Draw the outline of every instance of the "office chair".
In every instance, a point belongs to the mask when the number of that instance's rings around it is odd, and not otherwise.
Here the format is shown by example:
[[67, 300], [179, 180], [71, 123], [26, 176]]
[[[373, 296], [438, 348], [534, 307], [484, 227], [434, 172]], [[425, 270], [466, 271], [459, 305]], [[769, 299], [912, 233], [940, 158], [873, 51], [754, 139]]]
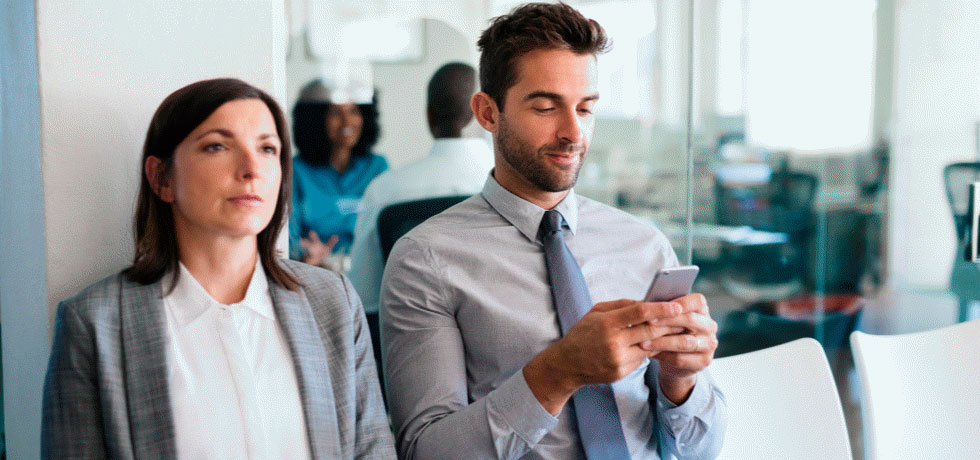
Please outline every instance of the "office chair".
[[977, 384], [980, 380], [980, 354], [976, 353], [980, 340], [980, 319], [926, 332], [887, 336], [871, 335], [855, 331], [851, 336], [852, 351], [858, 375], [860, 379], [866, 455], [869, 460], [939, 459], [950, 460], [976, 459], [980, 454], [980, 398], [977, 393]]
[[841, 403], [830, 367], [821, 345], [813, 338], [803, 338], [781, 345], [745, 354], [717, 359], [709, 366], [710, 375], [726, 396], [728, 423], [723, 446], [717, 460], [754, 459], [787, 460], [851, 460], [851, 450]]
[[[817, 177], [811, 174], [781, 170], [773, 174], [768, 182], [756, 184], [732, 184], [716, 181], [715, 190], [717, 222], [722, 225], [735, 226], [749, 226], [756, 230], [783, 233], [787, 236], [787, 242], [749, 245], [730, 245], [722, 247], [722, 259], [731, 262], [731, 268], [723, 274], [723, 284], [737, 296], [754, 300], [760, 300], [784, 297], [810, 284], [807, 272], [809, 255], [808, 243], [813, 234], [814, 205], [818, 182]], [[757, 290], [762, 298], [751, 298]]]
[[[387, 206], [380, 212], [377, 223], [380, 246], [382, 250], [383, 262], [386, 263], [395, 242], [413, 228], [433, 216], [468, 198], [468, 195], [451, 196], [431, 198], [398, 203]], [[383, 390], [384, 388], [384, 377], [381, 356], [380, 325], [378, 313], [367, 313], [366, 317], [373, 345], [376, 363], [378, 367], [378, 376]], [[384, 397], [386, 403], [386, 392], [382, 391]]]
[[399, 203], [388, 206], [381, 211], [378, 218], [378, 231], [383, 258], [386, 263], [391, 250], [398, 239], [420, 223], [469, 197], [464, 195], [438, 197]]
[[971, 183], [980, 180], [980, 162], [962, 162], [947, 165], [944, 169], [944, 182], [948, 201], [952, 212], [957, 239], [957, 245], [949, 283], [950, 289], [959, 299], [959, 321], [966, 321], [969, 317], [969, 311], [972, 303], [980, 302], [980, 266], [965, 259], [970, 236], [969, 207], [969, 187]]

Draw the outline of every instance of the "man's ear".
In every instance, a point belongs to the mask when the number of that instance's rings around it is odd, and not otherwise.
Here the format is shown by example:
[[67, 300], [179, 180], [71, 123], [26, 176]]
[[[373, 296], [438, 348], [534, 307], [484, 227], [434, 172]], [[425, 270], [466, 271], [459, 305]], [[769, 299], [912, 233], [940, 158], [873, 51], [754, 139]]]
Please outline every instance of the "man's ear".
[[165, 166], [162, 160], [153, 155], [147, 157], [144, 163], [144, 173], [153, 191], [159, 198], [165, 202], [170, 203], [174, 201], [173, 191], [165, 172]]
[[492, 133], [496, 133], [499, 122], [499, 111], [496, 102], [486, 93], [481, 91], [472, 96], [470, 104], [476, 120], [484, 129]]

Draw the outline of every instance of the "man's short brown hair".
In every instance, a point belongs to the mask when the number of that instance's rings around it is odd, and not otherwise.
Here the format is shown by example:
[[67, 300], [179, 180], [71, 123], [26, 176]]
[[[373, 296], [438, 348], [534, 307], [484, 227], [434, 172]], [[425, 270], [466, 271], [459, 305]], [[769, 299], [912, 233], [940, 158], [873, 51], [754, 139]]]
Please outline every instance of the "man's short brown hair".
[[603, 28], [594, 20], [587, 18], [570, 6], [563, 3], [529, 3], [514, 9], [509, 14], [496, 17], [482, 34], [477, 43], [481, 52], [479, 71], [481, 90], [490, 96], [502, 111], [506, 91], [517, 82], [517, 60], [525, 54], [538, 49], [552, 49], [569, 50], [579, 54], [597, 54], [608, 50], [609, 43]]

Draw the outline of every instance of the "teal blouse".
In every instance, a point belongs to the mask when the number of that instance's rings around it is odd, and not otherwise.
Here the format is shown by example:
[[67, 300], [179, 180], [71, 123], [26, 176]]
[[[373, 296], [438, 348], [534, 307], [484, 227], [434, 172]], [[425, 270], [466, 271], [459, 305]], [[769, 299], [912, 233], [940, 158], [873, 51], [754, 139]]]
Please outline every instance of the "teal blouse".
[[301, 259], [303, 255], [299, 242], [301, 237], [307, 237], [311, 230], [317, 233], [321, 241], [326, 241], [332, 235], [337, 235], [339, 240], [334, 248], [334, 252], [348, 252], [352, 241], [356, 218], [361, 199], [369, 183], [377, 176], [388, 169], [388, 163], [382, 156], [372, 153], [365, 156], [353, 156], [345, 173], [339, 173], [330, 165], [314, 166], [304, 161], [297, 155], [293, 160], [293, 182], [292, 211], [289, 222], [290, 256], [295, 259]]

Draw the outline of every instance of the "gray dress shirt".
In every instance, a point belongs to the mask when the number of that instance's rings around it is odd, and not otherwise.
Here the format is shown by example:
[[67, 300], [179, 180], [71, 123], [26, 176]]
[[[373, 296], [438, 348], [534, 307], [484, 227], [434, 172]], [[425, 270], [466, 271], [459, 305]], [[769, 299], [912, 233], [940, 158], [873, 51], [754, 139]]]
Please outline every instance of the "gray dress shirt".
[[[560, 336], [541, 244], [536, 237], [544, 210], [516, 196], [500, 186], [490, 174], [482, 192], [416, 227], [394, 246], [382, 282], [382, 338], [387, 389], [398, 451], [401, 459], [585, 459], [569, 405], [555, 418], [532, 395], [520, 369]], [[565, 240], [581, 268], [594, 302], [642, 298], [657, 269], [677, 265], [677, 258], [664, 235], [654, 227], [620, 211], [570, 193], [555, 209], [562, 213], [571, 233]], [[632, 459], [659, 459], [661, 453], [670, 453], [682, 459], [712, 459], [719, 450], [725, 424], [725, 398], [706, 373], [701, 373], [689, 400], [677, 407], [662, 394], [658, 385], [645, 382], [646, 365], [657, 366], [657, 360], [649, 360], [628, 377], [612, 384]]]

